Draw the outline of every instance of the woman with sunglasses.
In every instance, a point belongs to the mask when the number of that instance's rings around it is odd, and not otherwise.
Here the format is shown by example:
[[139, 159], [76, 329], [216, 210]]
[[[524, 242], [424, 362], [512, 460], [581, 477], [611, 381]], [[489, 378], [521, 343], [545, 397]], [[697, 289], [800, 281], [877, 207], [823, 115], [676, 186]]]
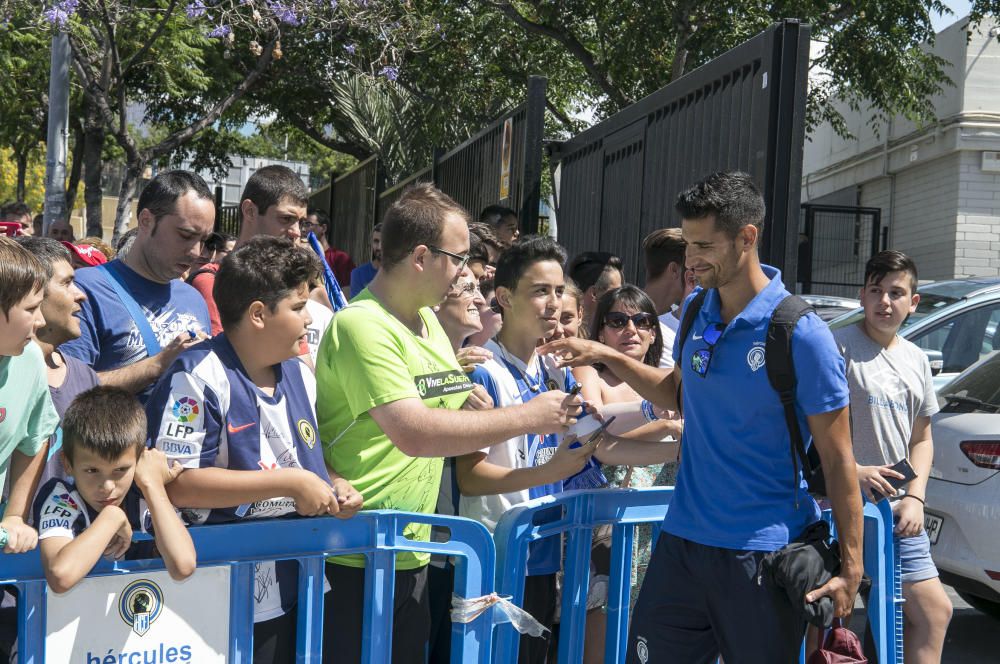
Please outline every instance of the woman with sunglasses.
[[[589, 322], [590, 338], [648, 365], [658, 366], [663, 349], [655, 306], [647, 294], [634, 285], [626, 285], [607, 292], [597, 301], [593, 319]], [[613, 431], [620, 438], [649, 442], [650, 454], [636, 459], [634, 465], [603, 466], [610, 487], [635, 488], [672, 484], [675, 476], [677, 446], [656, 444], [668, 438], [679, 440], [681, 424], [679, 420], [660, 419], [627, 432]], [[583, 386], [582, 395], [586, 402], [605, 415], [616, 410], [611, 404], [637, 404], [643, 398], [605, 366], [599, 365], [574, 368], [574, 376]], [[651, 553], [651, 528], [647, 525], [637, 526], [633, 556], [631, 605], [635, 602]], [[604, 612], [589, 612], [584, 662], [603, 662], [605, 623]], [[609, 567], [602, 569], [601, 559], [610, 560], [610, 530], [604, 532], [597, 529], [591, 560], [598, 575], [609, 574]], [[661, 460], [649, 466], [651, 456]]]

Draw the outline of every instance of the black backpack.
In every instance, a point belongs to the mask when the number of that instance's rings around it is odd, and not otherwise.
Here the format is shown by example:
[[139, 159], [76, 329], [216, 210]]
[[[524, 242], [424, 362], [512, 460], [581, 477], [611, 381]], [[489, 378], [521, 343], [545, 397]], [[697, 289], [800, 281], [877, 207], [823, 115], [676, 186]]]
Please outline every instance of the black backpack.
[[[796, 295], [788, 295], [778, 305], [772, 314], [765, 343], [765, 363], [770, 384], [778, 394], [784, 408], [786, 423], [790, 436], [790, 451], [793, 462], [793, 486], [798, 487], [799, 463], [811, 494], [826, 495], [826, 488], [819, 456], [814, 446], [806, 450], [794, 406], [796, 379], [791, 348], [792, 335], [797, 323], [802, 316], [814, 310], [810, 305]], [[681, 346], [679, 355], [683, 356], [683, 345], [707, 294], [707, 289], [702, 289], [692, 300], [686, 310], [678, 331]]]

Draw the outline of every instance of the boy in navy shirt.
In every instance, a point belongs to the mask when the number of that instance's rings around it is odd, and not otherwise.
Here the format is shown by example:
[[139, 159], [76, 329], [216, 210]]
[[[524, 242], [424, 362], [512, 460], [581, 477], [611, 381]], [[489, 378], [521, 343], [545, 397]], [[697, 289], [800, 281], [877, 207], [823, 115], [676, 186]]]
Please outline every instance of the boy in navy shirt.
[[[224, 332], [182, 354], [158, 383], [148, 404], [150, 442], [189, 469], [170, 488], [170, 496], [189, 522], [218, 523], [292, 515], [309, 516], [331, 514], [347, 518], [361, 507], [361, 498], [348, 483], [327, 469], [318, 437], [315, 416], [315, 380], [310, 369], [297, 358], [301, 341], [311, 320], [305, 308], [311, 280], [318, 274], [318, 261], [310, 252], [295, 247], [288, 238], [255, 237], [225, 258], [216, 278], [214, 292]], [[291, 662], [294, 657], [297, 562], [281, 561], [256, 566], [254, 662]]]
[[67, 592], [89, 573], [102, 555], [114, 559], [148, 557], [153, 554], [150, 542], [132, 544], [133, 530], [155, 533], [156, 550], [162, 555], [167, 570], [174, 579], [181, 580], [194, 573], [197, 556], [191, 538], [167, 497], [165, 486], [175, 479], [183, 469], [176, 461], [171, 468], [162, 452], [145, 448], [146, 418], [141, 406], [133, 396], [121, 389], [109, 387], [95, 387], [79, 395], [67, 410], [63, 420], [63, 441], [61, 457], [68, 479], [52, 478], [39, 491], [34, 504], [33, 516], [39, 531], [40, 552], [47, 581], [55, 592]]

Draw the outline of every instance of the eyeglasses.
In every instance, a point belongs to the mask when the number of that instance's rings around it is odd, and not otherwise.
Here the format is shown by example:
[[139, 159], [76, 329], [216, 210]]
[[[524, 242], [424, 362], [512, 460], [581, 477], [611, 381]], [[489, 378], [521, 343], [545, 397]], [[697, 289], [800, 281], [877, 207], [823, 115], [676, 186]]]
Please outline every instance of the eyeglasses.
[[468, 282], [461, 286], [456, 285], [448, 292], [448, 296], [459, 298], [462, 297], [474, 297], [478, 294], [481, 295], [481, 292], [477, 283], [472, 282]]
[[707, 375], [715, 345], [718, 341], [725, 328], [721, 323], [715, 323], [706, 328], [702, 333], [702, 337], [708, 347], [704, 349], [699, 349], [692, 355], [691, 362], [691, 367], [694, 372], [703, 378]]
[[657, 323], [657, 319], [654, 315], [647, 313], [638, 313], [630, 316], [621, 312], [608, 312], [604, 318], [604, 325], [612, 329], [624, 329], [631, 320], [637, 330], [652, 330]]
[[427, 245], [431, 252], [444, 255], [455, 261], [459, 271], [462, 271], [468, 263], [470, 258], [470, 254], [459, 255], [442, 249], [432, 245]]

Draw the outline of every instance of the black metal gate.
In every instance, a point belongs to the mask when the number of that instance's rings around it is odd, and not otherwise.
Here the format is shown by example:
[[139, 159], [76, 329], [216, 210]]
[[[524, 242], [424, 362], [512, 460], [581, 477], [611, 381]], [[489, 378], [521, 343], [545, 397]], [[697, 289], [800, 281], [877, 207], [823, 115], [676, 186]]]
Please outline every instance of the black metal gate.
[[371, 230], [408, 186], [418, 182], [432, 182], [462, 205], [475, 217], [485, 205], [500, 203], [518, 212], [522, 232], [536, 232], [538, 225], [546, 85], [546, 78], [532, 76], [528, 80], [526, 101], [498, 118], [480, 132], [449, 151], [436, 149], [431, 164], [389, 185], [377, 157], [372, 156], [311, 196], [310, 205], [329, 211], [331, 216], [330, 243], [349, 252], [357, 263], [368, 261]]
[[794, 286], [799, 198], [810, 26], [787, 19], [572, 139], [552, 147], [552, 157], [561, 167], [557, 213], [560, 242], [572, 253], [597, 249], [615, 252], [623, 259], [627, 280], [637, 282], [643, 273], [639, 248], [643, 237], [656, 228], [680, 226], [673, 205], [679, 192], [712, 171], [739, 169], [751, 174], [764, 194], [768, 212], [761, 248], [762, 259], [783, 270], [786, 284]]
[[798, 258], [798, 279], [803, 293], [855, 297], [863, 284], [865, 263], [881, 248], [881, 209], [875, 208], [803, 204], [800, 230]]

